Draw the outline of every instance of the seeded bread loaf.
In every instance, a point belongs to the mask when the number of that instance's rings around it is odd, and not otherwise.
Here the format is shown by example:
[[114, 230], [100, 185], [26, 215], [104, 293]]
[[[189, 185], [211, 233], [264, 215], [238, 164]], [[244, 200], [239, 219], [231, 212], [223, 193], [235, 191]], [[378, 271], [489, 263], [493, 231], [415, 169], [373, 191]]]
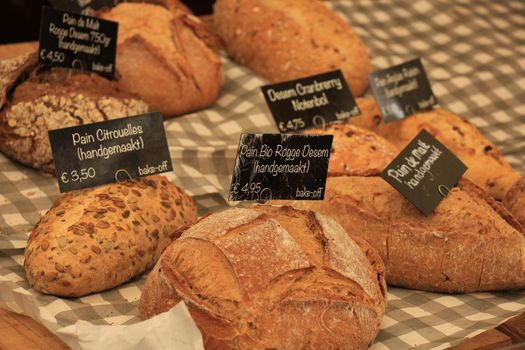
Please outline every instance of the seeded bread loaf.
[[112, 184], [68, 193], [61, 197], [40, 220], [32, 232], [26, 248], [24, 265], [29, 283], [37, 290], [43, 293], [69, 297], [77, 297], [109, 289], [122, 284], [153, 265], [157, 260], [163, 250], [172, 240], [177, 229], [196, 220], [196, 209], [191, 198], [164, 177], [157, 175], [131, 182]]
[[9, 60], [0, 61], [0, 150], [8, 156], [24, 164], [50, 173], [54, 172], [54, 163], [48, 137], [49, 130], [96, 122], [144, 113], [149, 109], [145, 102], [119, 90], [116, 83], [94, 74], [79, 73], [60, 68], [48, 69], [37, 65], [36, 54], [29, 54]]
[[432, 215], [425, 217], [398, 192], [378, 176], [342, 176], [328, 178], [326, 186], [325, 199], [321, 201], [277, 201], [273, 203], [293, 206], [302, 209], [318, 211], [335, 219], [353, 236], [364, 238], [378, 251], [385, 264], [387, 282], [392, 285], [437, 292], [457, 293], [517, 289], [525, 288], [525, 238], [520, 225], [501, 204], [493, 199], [480, 188], [467, 180], [462, 180], [437, 207]]
[[191, 19], [191, 15], [183, 11], [173, 13], [159, 5], [140, 3], [122, 3], [109, 10], [99, 13], [102, 18], [119, 23], [116, 66], [120, 87], [139, 96], [147, 102], [152, 110], [161, 112], [166, 117], [174, 116], [204, 108], [215, 101], [223, 84], [223, 66], [217, 54], [211, 50], [201, 38], [202, 33], [195, 28], [201, 28]]
[[429, 111], [420, 112], [402, 120], [387, 124], [382, 121], [378, 107], [373, 99], [358, 99], [358, 103], [363, 113], [357, 117], [349, 119], [349, 123], [369, 129], [382, 136], [399, 148], [403, 148], [423, 129], [427, 130], [448, 148], [467, 165], [468, 169], [464, 176], [485, 190], [497, 200], [505, 200], [507, 207], [523, 226], [525, 223], [525, 206], [515, 203], [525, 203], [525, 191], [518, 190], [523, 182], [521, 175], [516, 172], [504, 158], [502, 153], [496, 145], [483, 136], [473, 124], [462, 118], [440, 108], [436, 108]]
[[145, 319], [168, 310], [179, 302], [184, 301], [203, 336], [205, 349], [366, 349], [377, 333], [386, 307], [386, 292], [383, 275], [383, 265], [375, 250], [363, 241], [353, 241], [339, 224], [331, 219], [317, 213], [297, 210], [290, 207], [255, 206], [248, 209], [232, 209], [210, 215], [182, 232], [182, 236], [166, 249], [148, 277], [140, 302], [141, 316]]
[[347, 23], [319, 0], [217, 0], [214, 9], [214, 27], [224, 40], [229, 54], [238, 62], [245, 65], [272, 82], [276, 82], [290, 80], [337, 69], [341, 70], [354, 96], [361, 96], [368, 87], [368, 75], [372, 70], [368, 51], [362, 41]]

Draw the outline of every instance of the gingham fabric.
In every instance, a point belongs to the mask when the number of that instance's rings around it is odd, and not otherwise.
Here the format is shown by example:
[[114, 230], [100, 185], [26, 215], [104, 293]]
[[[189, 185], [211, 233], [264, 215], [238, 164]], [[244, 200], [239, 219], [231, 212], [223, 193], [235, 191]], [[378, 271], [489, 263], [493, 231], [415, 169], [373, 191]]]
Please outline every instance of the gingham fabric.
[[[370, 49], [375, 68], [384, 68], [420, 56], [441, 106], [469, 119], [489, 138], [499, 145], [510, 162], [521, 173], [525, 167], [525, 1], [427, 0], [360, 0], [339, 2], [329, 5], [351, 23]], [[137, 304], [146, 274], [110, 291], [78, 299], [65, 299], [41, 295], [28, 287], [23, 270], [23, 249], [29, 231], [59, 195], [55, 179], [18, 164], [0, 155], [0, 306], [35, 318], [54, 332], [83, 320], [96, 325], [131, 324], [139, 322]], [[165, 122], [174, 169], [171, 179], [195, 197], [201, 214], [227, 208], [226, 200], [240, 132], [278, 132], [258, 87], [265, 82], [246, 69], [225, 59], [226, 83], [218, 101], [209, 109]], [[501, 293], [481, 293], [465, 295], [446, 295], [390, 288], [388, 311], [372, 349], [443, 348], [498, 324], [507, 318], [525, 310], [525, 291]], [[71, 347], [80, 348], [77, 338], [59, 334]]]

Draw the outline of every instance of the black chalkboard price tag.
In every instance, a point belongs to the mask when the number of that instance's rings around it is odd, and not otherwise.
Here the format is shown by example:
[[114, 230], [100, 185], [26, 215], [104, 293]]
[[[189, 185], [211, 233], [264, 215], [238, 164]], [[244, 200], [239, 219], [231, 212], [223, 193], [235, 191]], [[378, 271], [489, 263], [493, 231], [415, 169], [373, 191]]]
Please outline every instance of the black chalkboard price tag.
[[359, 115], [360, 111], [340, 70], [320, 74], [295, 80], [263, 86], [261, 88], [267, 104], [273, 116], [279, 131], [285, 133], [313, 127], [323, 127], [332, 122]]
[[163, 123], [163, 116], [159, 113], [150, 113], [137, 116], [123, 118], [49, 131], [49, 137], [54, 159], [57, 179], [61, 193], [65, 192], [119, 181], [123, 181], [173, 170]]
[[229, 195], [229, 201], [254, 200], [269, 200], [273, 199], [288, 200], [322, 200], [324, 196], [328, 165], [333, 135], [264, 134], [241, 134]]
[[117, 39], [118, 23], [97, 18], [62, 11], [44, 6], [42, 11], [38, 57], [40, 63], [50, 66], [61, 67], [93, 72], [109, 78], [114, 77]]
[[456, 184], [468, 168], [450, 151], [427, 131], [423, 129], [382, 172], [381, 177], [389, 183], [425, 215], [430, 215]]
[[387, 123], [405, 118], [422, 110], [428, 109], [437, 103], [437, 99], [433, 93], [431, 87], [420, 58], [415, 59], [386, 69], [373, 72], [369, 76], [369, 80], [373, 93], [378, 104], [385, 122]]
[[121, 1], [117, 0], [49, 0], [49, 3], [55, 8], [65, 11], [81, 14], [86, 14], [88, 15], [99, 9], [112, 7]]

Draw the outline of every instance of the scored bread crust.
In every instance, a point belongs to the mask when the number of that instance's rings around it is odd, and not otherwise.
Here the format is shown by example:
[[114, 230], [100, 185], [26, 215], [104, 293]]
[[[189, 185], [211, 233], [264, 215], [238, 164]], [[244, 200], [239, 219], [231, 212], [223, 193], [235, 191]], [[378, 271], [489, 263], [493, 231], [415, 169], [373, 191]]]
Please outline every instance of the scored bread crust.
[[231, 209], [208, 216], [184, 231], [179, 239], [166, 249], [148, 277], [140, 302], [141, 316], [145, 319], [168, 310], [182, 300], [186, 303], [197, 325], [202, 332], [206, 349], [292, 349], [315, 348], [366, 349], [377, 333], [386, 307], [386, 292], [383, 274], [383, 264], [374, 249], [361, 240], [353, 241], [337, 222], [325, 216], [288, 207], [257, 206], [247, 209]]
[[54, 163], [48, 135], [49, 130], [57, 129], [141, 114], [148, 112], [148, 106], [145, 102], [119, 90], [116, 83], [93, 74], [79, 73], [61, 68], [47, 69], [37, 65], [36, 54], [32, 53], [9, 60], [0, 61], [0, 71], [2, 78], [0, 85], [0, 102], [4, 101], [0, 110], [0, 150], [8, 156], [24, 164], [49, 173], [54, 173]]
[[123, 89], [139, 96], [149, 104], [152, 110], [161, 112], [165, 117], [175, 116], [203, 108], [213, 103], [217, 98], [224, 81], [222, 64], [219, 57], [199, 38], [203, 34], [198, 30], [202, 28], [192, 23], [190, 14], [181, 11], [172, 13], [162, 6], [142, 3], [122, 3], [112, 8], [99, 13], [99, 17], [109, 20], [119, 22], [116, 68], [119, 75], [119, 84]]
[[320, 134], [329, 134], [334, 136], [331, 149], [328, 170], [328, 175], [331, 176], [341, 174], [351, 174], [361, 169], [366, 169], [370, 171], [381, 171], [396, 157], [399, 152], [397, 148], [385, 139], [375, 133], [365, 129], [347, 124], [332, 124], [324, 128], [317, 128], [307, 129], [304, 133], [313, 135]]
[[303, 209], [319, 211], [334, 218], [353, 236], [363, 237], [378, 251], [385, 264], [387, 282], [392, 285], [429, 291], [453, 293], [517, 289], [525, 288], [525, 239], [520, 225], [499, 202], [495, 201], [480, 188], [467, 180], [461, 180], [459, 187], [454, 187], [430, 216], [425, 217], [399, 193], [378, 176], [342, 176], [328, 178], [326, 186], [325, 199], [321, 201], [276, 201], [271, 203], [291, 205]]
[[525, 178], [521, 177], [507, 192], [503, 200], [503, 203], [507, 209], [511, 212], [522, 225], [525, 225]]
[[162, 175], [154, 175], [136, 181], [106, 185], [67, 193], [56, 201], [52, 208], [42, 217], [33, 230], [26, 246], [24, 266], [29, 283], [37, 290], [43, 293], [69, 297], [77, 297], [109, 289], [125, 282], [153, 265], [157, 260], [164, 248], [175, 238], [175, 230], [196, 220], [196, 209], [191, 198]]
[[372, 71], [368, 50], [359, 37], [344, 20], [318, 0], [217, 0], [214, 9], [214, 27], [224, 40], [229, 54], [236, 60], [272, 82], [277, 82], [290, 80], [337, 69], [341, 70], [354, 96], [361, 96], [368, 87], [368, 74]]

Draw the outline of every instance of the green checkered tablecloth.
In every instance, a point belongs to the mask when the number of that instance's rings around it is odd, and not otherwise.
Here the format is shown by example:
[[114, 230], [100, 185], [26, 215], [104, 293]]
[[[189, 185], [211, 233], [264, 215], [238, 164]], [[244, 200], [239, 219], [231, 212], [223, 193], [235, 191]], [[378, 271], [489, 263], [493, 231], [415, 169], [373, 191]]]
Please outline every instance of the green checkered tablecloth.
[[[489, 138], [500, 146], [509, 162], [519, 171], [525, 171], [525, 1], [439, 0], [361, 0], [337, 2], [329, 5], [351, 23], [370, 49], [375, 68], [383, 68], [420, 56], [441, 106], [470, 119]], [[142, 275], [118, 288], [83, 298], [65, 299], [42, 295], [29, 288], [22, 266], [23, 250], [28, 234], [38, 219], [59, 196], [58, 187], [55, 179], [18, 164], [0, 155], [0, 307], [33, 316], [74, 348], [89, 348], [81, 331], [63, 332], [81, 327], [101, 326], [103, 330], [112, 325], [134, 325], [140, 322], [137, 305], [146, 275]], [[170, 176], [173, 181], [187, 190], [197, 202], [200, 214], [227, 208], [226, 199], [240, 132], [278, 132], [258, 88], [265, 82], [246, 69], [224, 58], [226, 75], [225, 87], [216, 103], [208, 109], [164, 122], [175, 170]], [[498, 324], [517, 313], [525, 311], [525, 291], [460, 295], [446, 295], [395, 288], [389, 288], [389, 308], [372, 349], [443, 348]]]

